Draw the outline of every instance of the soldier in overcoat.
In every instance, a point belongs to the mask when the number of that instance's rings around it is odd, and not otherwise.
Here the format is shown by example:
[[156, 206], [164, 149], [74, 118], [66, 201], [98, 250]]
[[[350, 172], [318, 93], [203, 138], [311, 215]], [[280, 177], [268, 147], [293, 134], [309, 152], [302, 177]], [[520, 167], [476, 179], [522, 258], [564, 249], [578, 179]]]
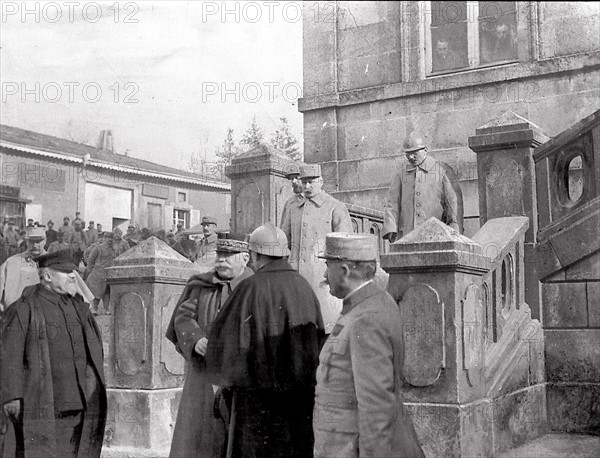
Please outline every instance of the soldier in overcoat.
[[371, 235], [334, 233], [327, 235], [325, 250], [320, 256], [327, 261], [326, 279], [332, 295], [343, 299], [343, 308], [332, 332], [320, 353], [313, 420], [315, 440], [314, 457], [406, 457], [415, 458], [424, 457], [410, 417], [405, 411], [401, 393], [404, 350], [399, 309], [392, 297], [373, 283], [376, 268], [377, 238]]
[[420, 134], [413, 132], [406, 139], [402, 146], [408, 162], [402, 164], [400, 172], [396, 175], [389, 188], [385, 208], [383, 232], [383, 238], [388, 239], [391, 243], [412, 231], [417, 226], [432, 217], [436, 218], [459, 232], [462, 232], [463, 213], [462, 202], [462, 194], [455, 177], [455, 173], [450, 166], [438, 161], [429, 154], [425, 141]]
[[290, 205], [282, 225], [282, 230], [287, 236], [291, 252], [289, 262], [311, 285], [319, 301], [326, 331], [329, 333], [338, 316], [341, 309], [341, 301], [331, 296], [328, 292], [327, 287], [322, 284], [323, 276], [326, 268], [324, 260], [318, 258], [318, 254], [324, 245], [326, 234], [332, 232], [352, 232], [352, 225], [350, 216], [345, 204], [334, 198], [322, 190], [323, 182], [320, 165], [316, 164], [301, 166], [300, 177], [303, 187], [304, 198]]

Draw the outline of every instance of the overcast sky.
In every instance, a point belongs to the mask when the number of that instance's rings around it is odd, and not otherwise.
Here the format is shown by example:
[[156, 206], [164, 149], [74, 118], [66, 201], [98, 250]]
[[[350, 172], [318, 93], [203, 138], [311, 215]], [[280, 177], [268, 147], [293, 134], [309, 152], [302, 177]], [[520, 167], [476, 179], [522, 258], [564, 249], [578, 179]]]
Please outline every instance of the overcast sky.
[[21, 2], [3, 1], [0, 27], [2, 96], [1, 123], [61, 137], [67, 134], [94, 144], [101, 129], [112, 129], [117, 151], [167, 165], [185, 168], [190, 153], [200, 151], [204, 139], [208, 139], [209, 160], [216, 146], [222, 144], [227, 127], [234, 128], [238, 140], [253, 113], [267, 133], [274, 131], [281, 115], [287, 117], [297, 138], [301, 141], [302, 116], [297, 110], [297, 97], [302, 84], [302, 24], [300, 2], [205, 2], [197, 1], [79, 2], [78, 6], [63, 2], [28, 2], [26, 15]]

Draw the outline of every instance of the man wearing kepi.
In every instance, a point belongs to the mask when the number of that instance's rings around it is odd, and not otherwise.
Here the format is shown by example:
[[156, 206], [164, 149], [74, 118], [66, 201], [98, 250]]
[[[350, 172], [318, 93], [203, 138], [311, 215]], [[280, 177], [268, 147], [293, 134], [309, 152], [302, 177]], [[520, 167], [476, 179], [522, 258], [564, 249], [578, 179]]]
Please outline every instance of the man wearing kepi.
[[398, 239], [412, 231], [415, 227], [432, 217], [436, 218], [461, 233], [462, 217], [462, 195], [459, 187], [454, 178], [454, 171], [447, 165], [436, 160], [428, 153], [428, 149], [422, 136], [413, 131], [405, 140], [403, 147], [408, 163], [403, 163], [401, 172], [394, 178], [389, 189], [385, 207], [383, 237], [393, 243]]
[[313, 448], [312, 415], [314, 400], [315, 373], [318, 362], [318, 353], [325, 333], [318, 301], [308, 282], [289, 265], [285, 258], [289, 253], [285, 234], [270, 222], [254, 231], [250, 238], [249, 247], [254, 275], [241, 282], [215, 319], [208, 338], [207, 369], [212, 383], [229, 389], [231, 410], [229, 427], [227, 457], [311, 457]]
[[371, 235], [334, 233], [327, 235], [324, 254], [319, 255], [328, 263], [325, 275], [331, 294], [344, 300], [342, 312], [320, 354], [313, 421], [315, 440], [314, 457], [424, 457], [410, 418], [405, 412], [400, 391], [404, 350], [399, 309], [392, 297], [373, 283], [376, 268], [377, 238]]
[[318, 298], [327, 332], [330, 331], [338, 316], [341, 309], [341, 301], [331, 296], [322, 282], [324, 272], [326, 267], [324, 262], [317, 257], [325, 242], [326, 234], [332, 232], [352, 232], [351, 218], [345, 205], [322, 190], [323, 184], [320, 165], [316, 164], [301, 166], [299, 178], [302, 182], [304, 198], [291, 205], [282, 224], [282, 229], [286, 235], [291, 250], [290, 263], [311, 285]]
[[27, 287], [23, 292], [20, 299], [8, 308], [2, 320], [0, 358], [0, 399], [5, 420], [9, 418], [14, 427], [14, 438], [5, 442], [5, 456], [58, 457], [100, 457], [105, 426], [107, 402], [103, 370], [103, 352], [100, 332], [88, 305], [77, 292], [75, 267], [69, 249], [41, 256], [35, 259], [39, 266], [40, 284]]
[[170, 457], [222, 457], [226, 446], [226, 426], [223, 420], [215, 418], [213, 414], [214, 392], [205, 375], [207, 338], [211, 324], [224, 303], [241, 281], [252, 275], [252, 271], [246, 266], [249, 260], [248, 245], [243, 234], [219, 233], [216, 245], [216, 263], [211, 271], [193, 276], [189, 279], [185, 289], [174, 311], [166, 336], [184, 357], [187, 363], [186, 377], [175, 427], [170, 453]]
[[286, 216], [289, 211], [289, 207], [294, 204], [299, 204], [303, 197], [303, 193], [302, 182], [299, 177], [300, 177], [300, 165], [297, 163], [292, 163], [288, 168], [287, 172], [285, 176], [291, 183], [292, 187], [293, 195], [284, 204], [281, 216], [280, 225], [281, 226], [285, 220]]

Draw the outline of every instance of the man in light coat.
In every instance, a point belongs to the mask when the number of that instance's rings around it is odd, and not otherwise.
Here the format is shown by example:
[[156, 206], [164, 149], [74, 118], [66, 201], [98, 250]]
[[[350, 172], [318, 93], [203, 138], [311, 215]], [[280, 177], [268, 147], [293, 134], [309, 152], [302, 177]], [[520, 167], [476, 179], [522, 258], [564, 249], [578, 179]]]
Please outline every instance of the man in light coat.
[[337, 457], [396, 457], [417, 458], [424, 457], [410, 417], [405, 410], [401, 394], [404, 347], [401, 333], [402, 325], [397, 304], [389, 294], [374, 284], [378, 243], [376, 236], [361, 234], [335, 233], [327, 235], [324, 253], [320, 255], [326, 262], [325, 278], [332, 295], [343, 300], [343, 308], [332, 332], [320, 352], [313, 420], [315, 441], [314, 458]]
[[395, 177], [389, 189], [385, 207], [383, 237], [392, 243], [410, 232], [418, 225], [433, 217], [448, 225], [460, 233], [462, 229], [462, 195], [454, 176], [454, 171], [446, 164], [439, 162], [429, 155], [427, 146], [422, 136], [413, 131], [405, 140], [403, 147], [408, 162], [402, 164], [402, 169]]
[[341, 310], [341, 301], [331, 296], [322, 281], [326, 266], [324, 261], [318, 258], [318, 254], [324, 245], [326, 234], [332, 232], [352, 232], [352, 226], [351, 219], [345, 204], [334, 198], [322, 190], [323, 183], [320, 164], [311, 164], [301, 167], [299, 178], [302, 182], [304, 198], [295, 203], [290, 205], [282, 225], [282, 230], [287, 236], [291, 252], [289, 262], [311, 285], [320, 303], [326, 332], [329, 333]]

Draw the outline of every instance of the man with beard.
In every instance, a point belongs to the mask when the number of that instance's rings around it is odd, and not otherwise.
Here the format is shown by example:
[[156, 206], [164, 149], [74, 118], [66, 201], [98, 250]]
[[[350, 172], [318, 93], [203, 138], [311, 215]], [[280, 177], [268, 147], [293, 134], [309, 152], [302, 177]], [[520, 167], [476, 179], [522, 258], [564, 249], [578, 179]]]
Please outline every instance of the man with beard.
[[408, 163], [403, 163], [401, 171], [394, 179], [389, 189], [385, 207], [383, 231], [383, 238], [393, 243], [398, 239], [412, 231], [415, 227], [430, 218], [434, 217], [461, 233], [462, 215], [462, 195], [460, 189], [454, 179], [454, 171], [447, 165], [436, 160], [428, 153], [428, 149], [422, 136], [413, 131], [405, 140], [403, 147]]
[[103, 371], [103, 353], [100, 332], [88, 306], [77, 292], [75, 269], [70, 252], [67, 250], [37, 257], [40, 268], [40, 284], [27, 287], [23, 292], [20, 299], [7, 310], [2, 322], [0, 358], [0, 398], [5, 422], [8, 418], [13, 426], [5, 439], [5, 455], [14, 456], [100, 457], [104, 432], [107, 405]]
[[217, 316], [210, 330], [206, 358], [209, 378], [213, 384], [227, 388], [226, 398], [231, 407], [228, 436], [228, 457], [311, 457], [313, 449], [312, 413], [314, 401], [315, 372], [318, 364], [318, 355], [324, 336], [324, 328], [318, 300], [307, 280], [291, 267], [285, 258], [290, 253], [284, 232], [270, 222], [254, 230], [248, 242], [254, 275], [242, 281]]
[[340, 233], [327, 234], [325, 249], [319, 256], [326, 260], [325, 278], [331, 294], [343, 300], [342, 312], [320, 354], [316, 388], [315, 411], [313, 418], [315, 441], [314, 455], [319, 458], [338, 457], [406, 457], [415, 458], [424, 457], [410, 418], [405, 411], [401, 394], [404, 347], [401, 333], [402, 325], [398, 306], [392, 297], [374, 284], [378, 246], [377, 238], [371, 235]]
[[38, 267], [36, 263], [33, 259], [43, 253], [43, 248], [44, 232], [43, 228], [37, 228], [33, 227], [28, 229], [26, 236], [26, 241], [27, 247], [25, 251], [14, 255], [8, 258], [0, 268], [0, 312], [3, 312], [7, 307], [20, 298], [23, 291], [27, 286], [35, 285], [39, 282]]
[[224, 303], [232, 292], [242, 280], [253, 274], [246, 266], [249, 260], [248, 245], [242, 234], [219, 234], [216, 249], [216, 262], [214, 268], [209, 272], [192, 276], [189, 280], [183, 293], [174, 311], [166, 336], [184, 357], [187, 363], [186, 377], [176, 422], [170, 454], [171, 457], [222, 457], [226, 443], [226, 426], [222, 419], [214, 418], [213, 409], [215, 398], [213, 388], [206, 378], [206, 361], [205, 356], [210, 326]]

